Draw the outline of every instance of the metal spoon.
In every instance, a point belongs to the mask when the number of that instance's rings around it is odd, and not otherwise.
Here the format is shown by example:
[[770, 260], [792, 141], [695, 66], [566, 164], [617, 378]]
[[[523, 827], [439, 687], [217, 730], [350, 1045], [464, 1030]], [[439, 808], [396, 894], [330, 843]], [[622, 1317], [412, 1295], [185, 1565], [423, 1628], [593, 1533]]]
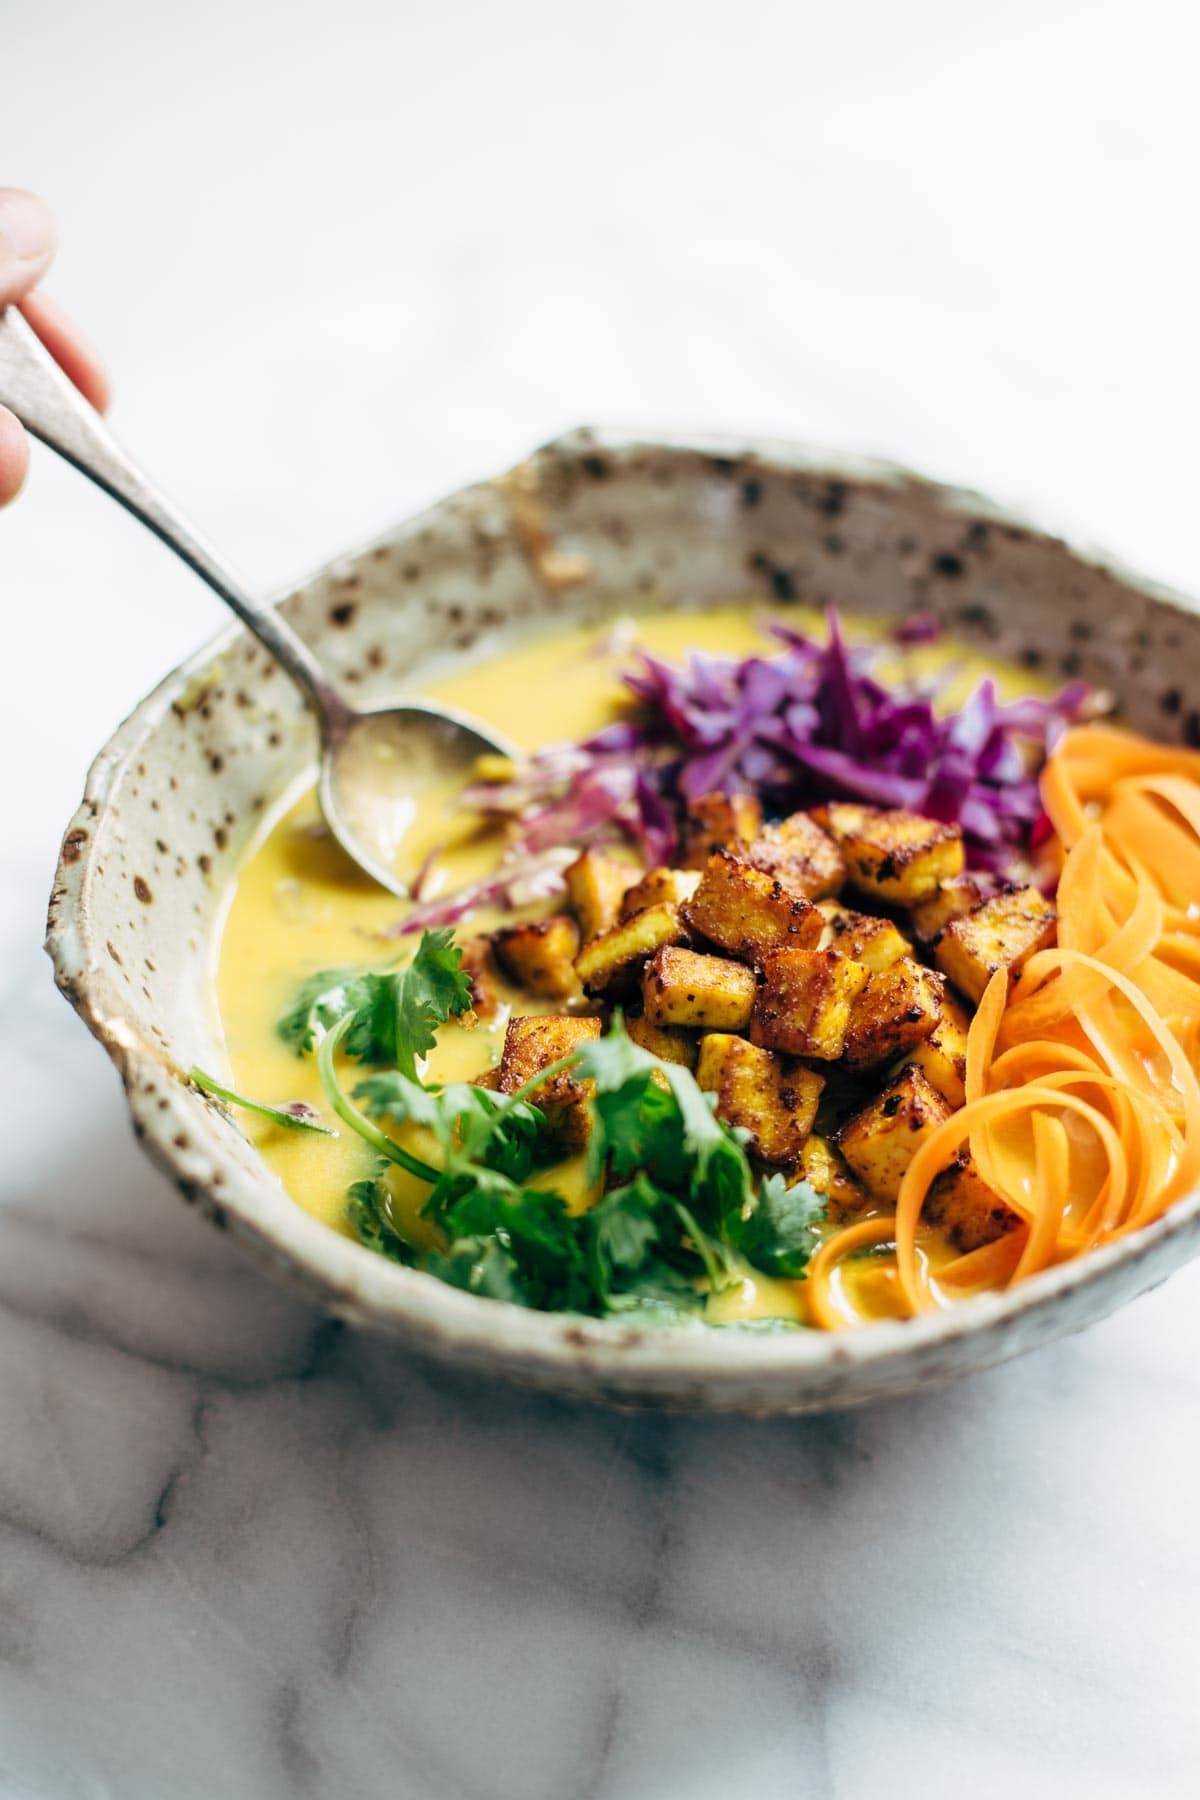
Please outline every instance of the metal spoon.
[[398, 855], [422, 791], [448, 796], [482, 753], [512, 754], [511, 747], [482, 723], [446, 708], [419, 701], [365, 712], [352, 708], [331, 684], [313, 652], [274, 608], [255, 599], [116, 444], [99, 416], [58, 367], [18, 310], [0, 309], [0, 400], [29, 431], [67, 459], [143, 522], [216, 591], [296, 684], [317, 720], [322, 747], [318, 796], [326, 823], [339, 844], [362, 870], [401, 899], [409, 889], [398, 870]]

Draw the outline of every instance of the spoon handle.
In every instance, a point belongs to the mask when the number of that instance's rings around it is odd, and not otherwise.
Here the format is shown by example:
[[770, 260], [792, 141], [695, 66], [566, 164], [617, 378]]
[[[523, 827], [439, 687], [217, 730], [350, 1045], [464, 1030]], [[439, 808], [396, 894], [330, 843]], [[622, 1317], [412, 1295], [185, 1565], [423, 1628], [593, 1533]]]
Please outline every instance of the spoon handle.
[[0, 403], [12, 411], [28, 431], [69, 461], [143, 522], [213, 588], [297, 684], [316, 713], [325, 737], [336, 735], [351, 721], [352, 711], [328, 681], [321, 666], [302, 639], [275, 609], [255, 599], [115, 442], [100, 417], [59, 368], [17, 308], [0, 309]]

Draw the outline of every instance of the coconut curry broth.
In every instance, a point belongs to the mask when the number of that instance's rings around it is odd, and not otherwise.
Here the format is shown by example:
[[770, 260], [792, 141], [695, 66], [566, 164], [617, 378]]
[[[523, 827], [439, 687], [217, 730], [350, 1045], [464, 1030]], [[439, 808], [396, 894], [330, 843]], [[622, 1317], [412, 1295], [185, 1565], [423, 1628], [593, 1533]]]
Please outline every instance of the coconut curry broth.
[[[234, 1088], [262, 1099], [307, 1101], [329, 1118], [313, 1057], [298, 1058], [276, 1033], [275, 1022], [305, 976], [337, 966], [387, 966], [411, 941], [385, 937], [404, 906], [357, 871], [325, 831], [312, 786], [274, 816], [238, 871], [216, 959], [216, 1002]], [[609, 723], [621, 703], [620, 675], [632, 652], [629, 640], [614, 651], [611, 626], [543, 638], [432, 682], [423, 691], [430, 697], [479, 716], [524, 750], [585, 736]], [[313, 1216], [346, 1235], [345, 1191], [372, 1160], [364, 1143], [348, 1131], [333, 1139], [291, 1131], [242, 1113], [239, 1121], [294, 1200]], [[739, 657], [764, 648], [764, 613], [744, 607], [638, 618], [632, 645], [676, 662], [694, 650]], [[449, 843], [425, 899], [483, 875], [496, 860], [497, 838], [454, 810], [449, 796], [415, 823], [421, 840]], [[1029, 676], [943, 641], [896, 654], [898, 670], [919, 675], [953, 669], [947, 700], [955, 705], [986, 674], [995, 680], [1002, 699], [1030, 691]], [[506, 1005], [493, 1022], [470, 1027], [454, 1023], [443, 1027], [428, 1067], [433, 1079], [471, 1080], [496, 1062], [503, 1042]], [[760, 1317], [804, 1318], [803, 1282], [774, 1280], [748, 1268], [744, 1284], [713, 1299], [707, 1311], [715, 1323]], [[836, 1277], [835, 1293], [843, 1294], [847, 1318], [900, 1316], [888, 1261], [869, 1254], [848, 1260]], [[389, 1174], [397, 1219], [420, 1238], [425, 1185], [396, 1167]], [[542, 1175], [576, 1211], [590, 1204], [581, 1157]], [[499, 981], [500, 998], [521, 1013], [557, 1009]], [[502, 922], [500, 913], [481, 910], [464, 923], [465, 932], [486, 931]], [[804, 609], [788, 609], [788, 623], [819, 634], [822, 620]], [[934, 1267], [954, 1253], [931, 1232], [924, 1245]], [[405, 1127], [402, 1140], [419, 1155], [430, 1153], [418, 1128]], [[523, 909], [526, 917], [552, 911], [562, 902], [548, 901]]]

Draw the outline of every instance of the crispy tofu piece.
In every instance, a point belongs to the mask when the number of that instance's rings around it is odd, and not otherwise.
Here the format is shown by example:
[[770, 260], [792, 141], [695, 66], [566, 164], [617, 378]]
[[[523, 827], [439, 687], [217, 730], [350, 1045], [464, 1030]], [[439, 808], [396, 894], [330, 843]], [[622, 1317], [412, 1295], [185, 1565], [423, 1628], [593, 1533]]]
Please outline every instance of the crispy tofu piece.
[[949, 1105], [918, 1069], [908, 1066], [890, 1086], [840, 1127], [836, 1140], [842, 1156], [876, 1201], [894, 1206], [907, 1167], [925, 1138], [952, 1113]]
[[590, 849], [584, 851], [564, 872], [568, 896], [585, 939], [590, 939], [616, 923], [623, 896], [638, 879], [638, 870]]
[[833, 1061], [841, 1057], [853, 1007], [870, 976], [867, 968], [834, 952], [811, 949], [784, 949], [771, 952], [764, 958], [751, 1027], [752, 1042], [788, 1054]]
[[960, 874], [965, 864], [961, 828], [899, 809], [886, 810], [846, 803], [837, 803], [815, 810], [814, 817], [836, 839], [845, 857], [849, 882], [864, 894], [909, 907], [932, 897], [941, 882]]
[[712, 1032], [701, 1039], [696, 1078], [702, 1089], [717, 1094], [715, 1112], [727, 1124], [748, 1131], [747, 1148], [766, 1162], [789, 1166], [797, 1164], [812, 1127], [824, 1081], [818, 1073], [750, 1043], [740, 1036]]
[[993, 973], [1003, 967], [1014, 977], [1032, 954], [1055, 943], [1057, 910], [1035, 887], [1013, 887], [994, 896], [973, 912], [946, 925], [938, 939], [935, 952], [939, 967], [962, 992], [978, 1003]]
[[851, 1174], [843, 1158], [826, 1137], [812, 1132], [802, 1148], [798, 1173], [818, 1193], [828, 1197], [832, 1213], [842, 1215], [860, 1210], [869, 1204], [869, 1195]]
[[698, 1053], [697, 1039], [690, 1031], [676, 1027], [657, 1025], [643, 1017], [625, 1019], [625, 1028], [631, 1040], [663, 1061], [674, 1062], [690, 1069], [695, 1069]]
[[839, 845], [850, 835], [865, 828], [872, 818], [881, 810], [867, 802], [841, 802], [832, 802], [811, 809], [810, 814], [822, 829], [832, 836]]
[[813, 900], [835, 894], [839, 891], [846, 877], [845, 861], [837, 842], [806, 812], [798, 812], [785, 819], [765, 826], [746, 852], [746, 860], [764, 872], [773, 876], [791, 891]]
[[576, 958], [575, 969], [586, 991], [591, 994], [603, 992], [635, 974], [642, 963], [664, 945], [681, 943], [688, 936], [678, 907], [664, 903], [646, 909], [624, 922], [619, 922], [586, 942]]
[[850, 1068], [865, 1069], [892, 1060], [930, 1037], [939, 1023], [942, 982], [937, 975], [907, 957], [887, 968], [871, 974], [855, 1001], [845, 1037], [844, 1059]]
[[473, 1012], [477, 1020], [484, 1021], [492, 1019], [498, 1010], [499, 1001], [495, 986], [496, 972], [490, 940], [482, 935], [462, 940], [458, 946], [462, 954], [461, 968], [470, 980]]
[[965, 1253], [978, 1248], [1010, 1232], [1022, 1223], [1021, 1219], [982, 1178], [968, 1150], [963, 1149], [932, 1184], [923, 1209], [925, 1218], [944, 1229], [957, 1249]]
[[709, 793], [689, 803], [684, 827], [681, 860], [689, 868], [702, 868], [716, 849], [723, 848], [741, 854], [759, 833], [762, 822], [761, 803], [752, 795]]
[[818, 948], [834, 949], [876, 972], [886, 969], [911, 953], [912, 946], [892, 920], [848, 909], [833, 901], [825, 900], [817, 904], [825, 922]]
[[523, 922], [493, 933], [495, 954], [501, 967], [517, 985], [540, 997], [563, 998], [575, 992], [579, 986], [573, 961], [579, 949], [579, 929], [575, 921], [563, 913], [543, 919]]
[[637, 912], [653, 905], [664, 903], [680, 905], [694, 894], [701, 878], [697, 870], [657, 867], [648, 871], [627, 890], [620, 903], [619, 918], [624, 921]]
[[807, 946], [815, 944], [823, 927], [821, 916], [810, 902], [785, 888], [777, 879], [720, 849], [707, 860], [697, 891], [682, 909], [684, 918], [694, 930], [730, 954], [757, 962], [770, 950], [786, 946]]
[[913, 908], [911, 916], [914, 932], [919, 941], [926, 944], [932, 943], [948, 923], [975, 910], [995, 893], [997, 885], [995, 877], [982, 872], [965, 872], [940, 883], [934, 894]]
[[753, 1010], [756, 987], [753, 971], [728, 959], [669, 945], [659, 949], [646, 967], [643, 980], [644, 1016], [651, 1024], [736, 1032], [746, 1029]]
[[[507, 1027], [501, 1059], [492, 1084], [499, 1093], [512, 1094], [552, 1064], [571, 1054], [582, 1044], [601, 1035], [599, 1018], [562, 1015], [538, 1015], [511, 1017]], [[546, 1112], [564, 1149], [579, 1149], [586, 1141], [589, 1123], [586, 1103], [593, 1085], [576, 1079], [563, 1070], [532, 1091], [530, 1098]]]
[[964, 1008], [952, 992], [943, 989], [940, 1000], [939, 1018], [932, 1032], [916, 1049], [908, 1060], [923, 1072], [932, 1085], [956, 1111], [965, 1103], [965, 1084], [967, 1037], [970, 1021]]

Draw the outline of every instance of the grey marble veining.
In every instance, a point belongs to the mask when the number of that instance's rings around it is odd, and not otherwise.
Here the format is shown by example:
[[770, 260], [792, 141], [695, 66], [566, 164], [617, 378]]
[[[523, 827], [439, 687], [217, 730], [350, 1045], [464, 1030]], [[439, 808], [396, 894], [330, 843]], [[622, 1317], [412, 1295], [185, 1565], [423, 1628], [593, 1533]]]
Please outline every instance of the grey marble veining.
[[[0, 712], [4, 753], [16, 748], [0, 838], [0, 1026], [4, 1135], [0, 1183], [0, 1796], [16, 1800], [863, 1800], [863, 1796], [1192, 1800], [1200, 1787], [1197, 1506], [1200, 1489], [1200, 1267], [1083, 1337], [944, 1393], [840, 1418], [767, 1424], [609, 1416], [446, 1375], [333, 1326], [266, 1283], [181, 1207], [129, 1141], [113, 1073], [54, 993], [38, 946], [55, 849], [90, 753], [144, 689], [217, 625], [217, 605], [72, 475], [39, 456], [27, 501], [0, 520], [0, 602], [12, 683]], [[344, 544], [585, 416], [804, 434], [895, 456], [1053, 513], [1183, 587], [1200, 588], [1194, 509], [1200, 259], [1186, 222], [1194, 210], [1196, 17], [1169, 0], [967, 8], [936, 0], [846, 9], [612, 4], [600, 18], [533, 0], [507, 8], [299, 4], [230, 9], [0, 3], [0, 178], [39, 185], [59, 203], [65, 242], [57, 288], [109, 346], [118, 373], [118, 428], [259, 581], [281, 584]]]

